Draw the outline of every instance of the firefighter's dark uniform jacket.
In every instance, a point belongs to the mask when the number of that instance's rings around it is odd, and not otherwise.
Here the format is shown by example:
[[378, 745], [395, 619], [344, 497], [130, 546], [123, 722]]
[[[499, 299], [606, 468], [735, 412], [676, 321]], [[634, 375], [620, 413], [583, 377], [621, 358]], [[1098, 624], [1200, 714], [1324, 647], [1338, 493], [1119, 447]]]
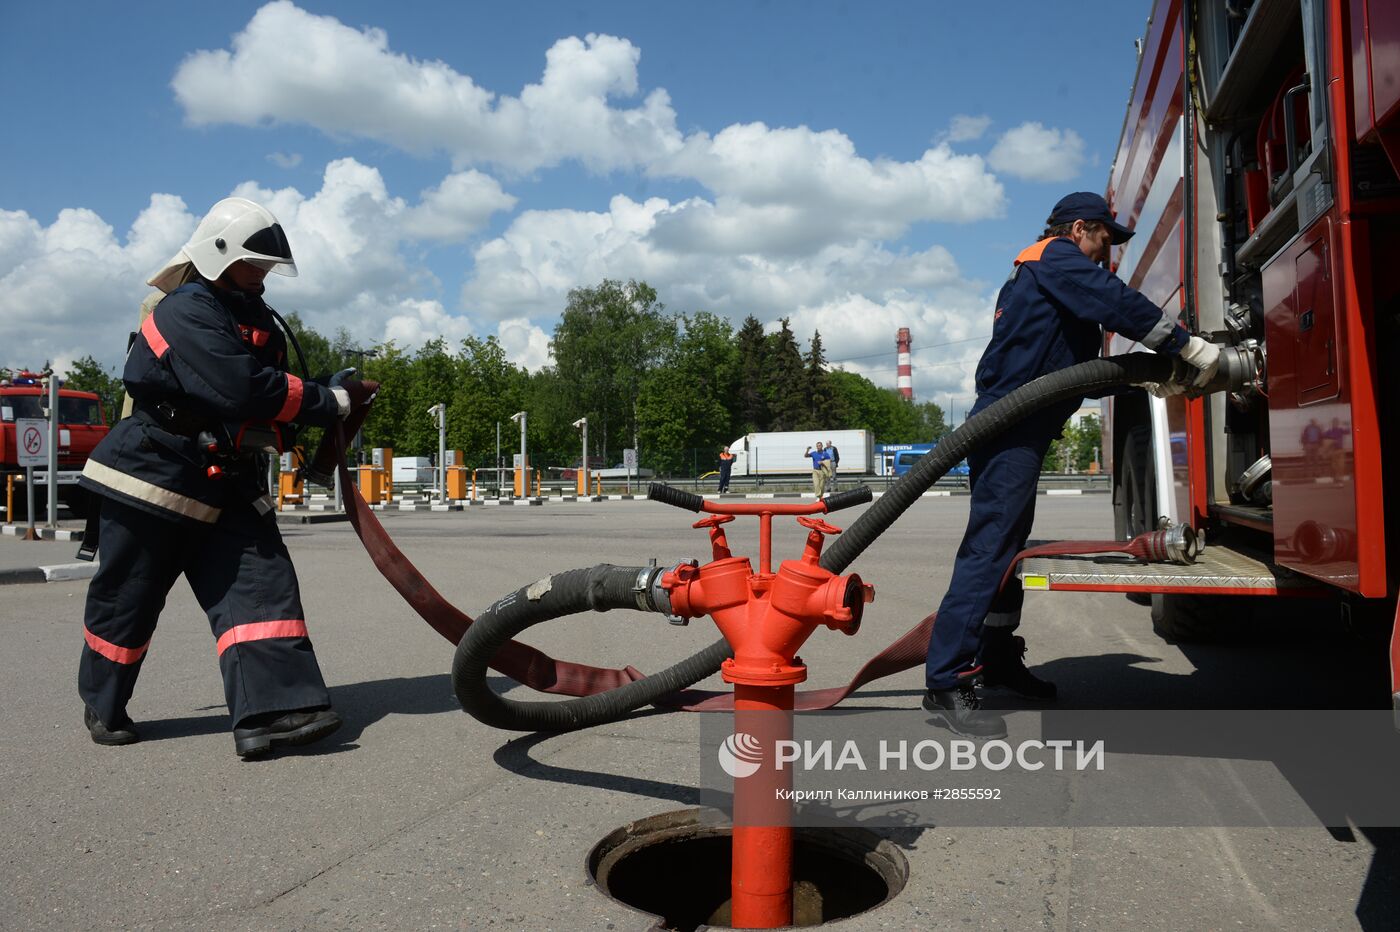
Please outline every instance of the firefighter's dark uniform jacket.
[[209, 620], [234, 726], [256, 715], [329, 706], [329, 697], [308, 636], [295, 572], [274, 520], [263, 504], [266, 458], [263, 452], [208, 452], [209, 436], [248, 437], [249, 423], [330, 425], [338, 414], [333, 392], [288, 373], [285, 341], [261, 297], [214, 288], [201, 280], [186, 284], [160, 301], [131, 344], [122, 378], [135, 408], [99, 445], [85, 467], [81, 484], [100, 495], [99, 565], [88, 589], [79, 683], [80, 697], [110, 729], [122, 722], [169, 590], [183, 574]]
[[[129, 351], [122, 378], [134, 404], [135, 416], [121, 420], [91, 454], [80, 481], [87, 488], [167, 519], [213, 523], [230, 503], [259, 497], [264, 471], [246, 454], [218, 463], [197, 439], [206, 430], [213, 438], [237, 442], [240, 434], [261, 425], [330, 425], [337, 416], [337, 402], [329, 389], [287, 372], [286, 341], [261, 297], [216, 288], [198, 280], [182, 286], [161, 301], [143, 323]], [[221, 467], [212, 478], [209, 471], [211, 464]]]
[[1013, 271], [997, 297], [992, 336], [977, 368], [976, 383], [980, 408], [1040, 376], [1099, 357], [1105, 328], [1142, 343], [1150, 349], [1177, 355], [1189, 339], [1185, 329], [1156, 305], [1111, 272], [1089, 259], [1069, 238], [1059, 237], [1042, 240], [1022, 251], [1013, 264]]
[[[1159, 352], [1178, 354], [1189, 339], [1187, 331], [1151, 301], [1085, 255], [1069, 238], [1048, 238], [1022, 250], [996, 302], [992, 337], [975, 373], [978, 395], [973, 414], [1037, 377], [1099, 357], [1105, 327]], [[978, 668], [984, 625], [1013, 629], [1019, 624], [1022, 590], [1014, 583], [998, 595], [1002, 577], [1015, 554], [1023, 549], [1032, 527], [1038, 479], [1048, 447], [1083, 401], [1074, 397], [1033, 415], [968, 455], [972, 493], [969, 522], [957, 555], [949, 588], [939, 608], [926, 657], [926, 682], [929, 689], [951, 689]]]

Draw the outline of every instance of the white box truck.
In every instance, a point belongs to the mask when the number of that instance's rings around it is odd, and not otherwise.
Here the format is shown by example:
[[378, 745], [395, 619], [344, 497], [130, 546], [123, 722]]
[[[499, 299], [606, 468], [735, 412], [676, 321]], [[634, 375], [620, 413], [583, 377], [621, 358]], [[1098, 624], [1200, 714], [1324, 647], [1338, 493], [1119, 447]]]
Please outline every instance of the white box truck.
[[732, 476], [810, 475], [812, 468], [811, 459], [804, 453], [809, 447], [814, 448], [817, 442], [834, 443], [839, 454], [838, 475], [860, 475], [874, 472], [873, 436], [866, 430], [812, 430], [802, 431], [750, 433], [731, 443], [729, 448], [734, 457]]

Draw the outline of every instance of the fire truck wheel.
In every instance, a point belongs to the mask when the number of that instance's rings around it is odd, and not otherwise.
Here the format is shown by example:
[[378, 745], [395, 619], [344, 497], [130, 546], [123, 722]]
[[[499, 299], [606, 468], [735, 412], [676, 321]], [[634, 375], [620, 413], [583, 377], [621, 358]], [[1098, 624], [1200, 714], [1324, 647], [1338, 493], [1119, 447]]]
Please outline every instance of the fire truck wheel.
[[1253, 606], [1259, 601], [1256, 597], [1193, 595], [1175, 595], [1153, 594], [1151, 598], [1153, 631], [1169, 643], [1230, 643], [1244, 641], [1255, 627]]

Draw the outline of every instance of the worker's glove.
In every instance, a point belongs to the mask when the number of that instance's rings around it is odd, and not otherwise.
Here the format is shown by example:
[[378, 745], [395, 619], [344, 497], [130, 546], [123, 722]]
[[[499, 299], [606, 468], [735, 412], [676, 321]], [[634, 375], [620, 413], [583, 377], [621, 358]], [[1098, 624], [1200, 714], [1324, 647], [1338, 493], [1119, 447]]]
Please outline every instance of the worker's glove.
[[1220, 347], [1198, 336], [1191, 336], [1179, 354], [1182, 361], [1200, 371], [1191, 382], [1191, 387], [1203, 388], [1211, 382], [1215, 376], [1220, 362]]
[[330, 377], [327, 385], [337, 400], [338, 414], [342, 418], [348, 415], [352, 407], [350, 395], [344, 383], [349, 380], [356, 374], [357, 370], [353, 367], [341, 370]]
[[1169, 381], [1164, 383], [1152, 382], [1137, 383], [1153, 396], [1164, 399], [1184, 393], [1186, 386], [1174, 381]]

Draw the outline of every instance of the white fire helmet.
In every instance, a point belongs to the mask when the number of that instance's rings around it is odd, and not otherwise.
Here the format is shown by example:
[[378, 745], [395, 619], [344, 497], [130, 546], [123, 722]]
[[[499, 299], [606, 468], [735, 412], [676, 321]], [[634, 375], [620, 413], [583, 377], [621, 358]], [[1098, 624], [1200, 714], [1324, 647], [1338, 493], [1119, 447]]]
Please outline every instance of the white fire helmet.
[[281, 226], [271, 212], [253, 201], [239, 197], [230, 197], [217, 202], [199, 224], [188, 242], [156, 273], [148, 280], [149, 284], [168, 294], [189, 280], [191, 267], [209, 281], [217, 280], [231, 264], [241, 260], [282, 275], [296, 276], [297, 272], [288, 241]]

